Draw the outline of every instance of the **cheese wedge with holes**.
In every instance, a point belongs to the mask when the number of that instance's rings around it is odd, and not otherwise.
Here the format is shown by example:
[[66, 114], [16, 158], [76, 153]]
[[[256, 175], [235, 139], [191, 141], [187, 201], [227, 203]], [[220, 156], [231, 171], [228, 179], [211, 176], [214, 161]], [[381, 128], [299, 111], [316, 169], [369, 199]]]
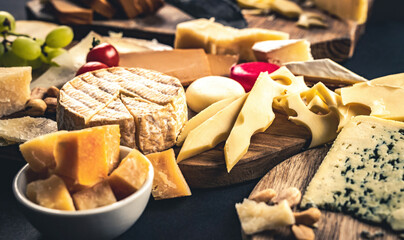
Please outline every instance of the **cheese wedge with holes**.
[[337, 1], [321, 0], [314, 0], [315, 5], [319, 8], [339, 17], [344, 20], [351, 20], [355, 21], [359, 24], [365, 23], [367, 19], [368, 7], [368, 0], [341, 0]]
[[0, 68], [0, 118], [2, 117], [21, 110], [24, 109], [26, 103], [30, 98], [30, 83], [32, 78], [31, 73], [31, 67], [12, 67], [8, 68]]
[[189, 158], [214, 147], [218, 144], [223, 141], [228, 137], [231, 130], [233, 126], [238, 114], [244, 103], [248, 95], [249, 94], [245, 94], [232, 102], [226, 107], [221, 110], [194, 129], [189, 133], [179, 153], [177, 159], [177, 163], [185, 159]]
[[191, 195], [190, 189], [181, 172], [175, 159], [175, 154], [173, 148], [165, 151], [146, 155], [152, 164], [154, 168], [154, 177], [152, 191], [153, 198], [157, 200], [187, 196]]
[[291, 39], [289, 40], [273, 40], [258, 42], [253, 45], [252, 49], [254, 53], [256, 59], [259, 61], [267, 62], [279, 65], [282, 65], [288, 62], [302, 61], [303, 62], [313, 60], [311, 53], [310, 44], [307, 40], [301, 39]]

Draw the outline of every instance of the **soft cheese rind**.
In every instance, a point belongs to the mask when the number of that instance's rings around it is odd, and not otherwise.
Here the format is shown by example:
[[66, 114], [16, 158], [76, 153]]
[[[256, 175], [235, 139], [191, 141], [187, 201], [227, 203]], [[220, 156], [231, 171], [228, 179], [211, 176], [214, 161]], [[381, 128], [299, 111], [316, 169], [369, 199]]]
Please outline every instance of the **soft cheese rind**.
[[302, 201], [302, 207], [308, 207], [315, 205], [321, 208], [330, 209], [350, 213], [359, 218], [379, 223], [389, 219], [391, 225], [396, 226], [391, 214], [404, 206], [404, 183], [403, 179], [404, 173], [404, 123], [367, 116], [357, 116], [344, 127], [331, 148], [308, 187]]

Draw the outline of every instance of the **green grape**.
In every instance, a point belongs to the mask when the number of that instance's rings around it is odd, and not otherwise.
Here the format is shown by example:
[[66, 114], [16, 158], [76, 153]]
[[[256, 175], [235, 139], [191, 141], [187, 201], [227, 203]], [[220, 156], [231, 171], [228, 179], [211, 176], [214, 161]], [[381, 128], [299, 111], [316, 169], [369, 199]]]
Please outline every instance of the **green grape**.
[[70, 44], [73, 39], [74, 35], [72, 30], [70, 27], [66, 26], [60, 26], [50, 32], [46, 37], [45, 42], [49, 47], [56, 48], [62, 48]]
[[9, 13], [5, 11], [0, 11], [0, 33], [6, 31], [14, 31], [15, 29], [15, 20], [13, 16]]
[[4, 54], [5, 50], [4, 46], [1, 42], [0, 44], [0, 56]]
[[49, 55], [47, 57], [50, 62], [53, 58], [54, 58], [68, 51], [64, 50], [66, 49], [60, 48], [57, 48], [53, 49], [46, 53]]
[[45, 42], [45, 40], [38, 38], [36, 38], [34, 39], [36, 43], [38, 43], [41, 47]]
[[50, 62], [46, 56], [42, 53], [41, 53], [39, 58], [40, 58], [43, 63], [49, 64]]
[[0, 66], [6, 67], [21, 66], [27, 66], [27, 61], [15, 55], [13, 52], [9, 51], [5, 53], [0, 57]]
[[33, 60], [29, 60], [27, 61], [27, 65], [32, 67], [33, 70], [38, 69], [41, 67], [42, 67], [43, 63], [43, 62], [39, 56], [37, 59]]
[[32, 39], [25, 37], [19, 37], [12, 42], [12, 47], [11, 49], [14, 54], [21, 58], [28, 60], [33, 60], [39, 57], [41, 53], [41, 48], [39, 44]]

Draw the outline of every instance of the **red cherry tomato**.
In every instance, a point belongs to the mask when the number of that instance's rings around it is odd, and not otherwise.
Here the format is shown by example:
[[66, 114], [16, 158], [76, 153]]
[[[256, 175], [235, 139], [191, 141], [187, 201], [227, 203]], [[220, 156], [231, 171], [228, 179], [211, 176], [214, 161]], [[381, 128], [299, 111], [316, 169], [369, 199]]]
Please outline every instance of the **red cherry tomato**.
[[88, 62], [95, 61], [101, 62], [109, 66], [110, 67], [118, 66], [119, 62], [119, 54], [117, 50], [111, 44], [105, 43], [103, 43], [96, 46], [92, 49], [91, 49], [87, 55], [86, 61]]
[[89, 62], [85, 63], [82, 67], [80, 67], [76, 74], [76, 76], [80, 75], [84, 73], [100, 69], [107, 68], [109, 67], [105, 64], [100, 62], [92, 61], [93, 62]]
[[280, 68], [279, 66], [274, 64], [263, 62], [251, 62], [247, 63], [244, 63], [236, 65], [234, 65], [231, 69], [230, 77], [240, 83], [244, 88], [246, 92], [249, 92], [252, 88], [257, 78], [261, 72], [268, 72], [269, 74], [275, 71]]

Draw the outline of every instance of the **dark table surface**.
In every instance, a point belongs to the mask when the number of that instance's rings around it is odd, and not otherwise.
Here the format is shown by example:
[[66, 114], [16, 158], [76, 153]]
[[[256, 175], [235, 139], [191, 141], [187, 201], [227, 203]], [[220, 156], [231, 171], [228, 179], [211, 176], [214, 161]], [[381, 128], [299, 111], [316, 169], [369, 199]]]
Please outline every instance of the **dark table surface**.
[[[241, 239], [240, 228], [234, 205], [249, 195], [259, 179], [240, 184], [212, 189], [192, 189], [192, 196], [186, 198], [158, 201], [150, 200], [145, 211], [138, 221], [125, 233], [117, 239]], [[404, 72], [404, 0], [376, 0], [367, 24], [365, 33], [359, 41], [353, 57], [347, 61], [343, 65], [366, 78], [370, 79], [390, 74]], [[0, 239], [47, 239], [34, 229], [20, 212], [11, 189], [11, 183], [17, 171], [26, 163], [5, 159], [4, 153], [0, 150]], [[10, 11], [18, 20], [27, 19], [24, 7], [26, 0], [0, 0], [0, 10]]]

